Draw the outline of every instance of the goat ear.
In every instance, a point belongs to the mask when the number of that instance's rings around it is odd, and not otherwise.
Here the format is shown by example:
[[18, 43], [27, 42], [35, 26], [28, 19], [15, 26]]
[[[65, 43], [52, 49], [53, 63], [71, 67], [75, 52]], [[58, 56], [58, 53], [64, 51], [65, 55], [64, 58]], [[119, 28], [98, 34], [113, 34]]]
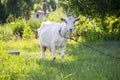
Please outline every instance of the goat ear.
[[80, 19], [81, 18], [76, 18], [75, 21], [79, 21]]

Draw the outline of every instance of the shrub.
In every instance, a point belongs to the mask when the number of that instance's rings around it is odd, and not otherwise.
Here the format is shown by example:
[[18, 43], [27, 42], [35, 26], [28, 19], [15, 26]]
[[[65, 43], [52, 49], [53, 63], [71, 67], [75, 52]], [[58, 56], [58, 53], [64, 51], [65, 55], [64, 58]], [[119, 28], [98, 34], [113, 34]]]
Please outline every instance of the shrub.
[[37, 37], [37, 30], [40, 26], [42, 22], [43, 21], [38, 20], [40, 19], [36, 19], [34, 20], [30, 20], [28, 23], [28, 25], [31, 29], [35, 36], [36, 39]]
[[8, 26], [10, 25], [6, 25], [4, 26], [0, 26], [0, 40], [7, 41], [12, 39], [13, 33], [12, 29]]
[[88, 41], [92, 42], [90, 41], [95, 41], [99, 40], [100, 41], [104, 39], [101, 37], [101, 32], [102, 32], [99, 26], [101, 26], [94, 21], [96, 20], [92, 20], [88, 18], [87, 18], [84, 16], [80, 15], [79, 18], [80, 16], [80, 21], [76, 22], [75, 27], [73, 34], [74, 37], [76, 37], [74, 38], [78, 40], [82, 38], [84, 40], [90, 42]]
[[20, 19], [16, 20], [12, 25], [13, 33], [15, 35], [20, 35], [18, 36], [22, 37], [24, 28], [26, 24], [25, 21], [26, 20], [18, 20]]
[[30, 27], [32, 31], [33, 31], [39, 28], [42, 22], [43, 21], [38, 20], [40, 19], [36, 19], [34, 20], [30, 20], [28, 23], [28, 24]]
[[24, 29], [22, 38], [25, 39], [30, 39], [34, 37], [34, 35], [30, 27], [31, 26], [25, 26]]
[[63, 11], [62, 8], [58, 9], [55, 11], [50, 13], [49, 16], [44, 20], [47, 21], [52, 21], [57, 22], [61, 22], [61, 19], [59, 18], [65, 18], [65, 13], [64, 15]]

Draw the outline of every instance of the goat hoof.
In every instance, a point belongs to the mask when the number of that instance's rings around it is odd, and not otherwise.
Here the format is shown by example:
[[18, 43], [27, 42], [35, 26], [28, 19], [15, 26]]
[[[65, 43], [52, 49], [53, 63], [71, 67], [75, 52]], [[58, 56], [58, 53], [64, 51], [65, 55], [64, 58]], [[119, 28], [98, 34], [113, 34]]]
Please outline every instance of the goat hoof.
[[52, 61], [54, 61], [56, 58], [57, 57], [53, 57]]

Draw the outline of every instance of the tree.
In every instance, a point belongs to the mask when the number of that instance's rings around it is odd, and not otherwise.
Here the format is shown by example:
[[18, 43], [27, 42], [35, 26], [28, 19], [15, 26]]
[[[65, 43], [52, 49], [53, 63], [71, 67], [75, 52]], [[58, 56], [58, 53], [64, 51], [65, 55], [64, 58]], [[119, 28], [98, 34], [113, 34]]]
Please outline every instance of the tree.
[[34, 6], [33, 6], [36, 1], [39, 1], [37, 0], [33, 1], [35, 0], [1, 0], [0, 3], [0, 20], [2, 23], [6, 22], [6, 19], [10, 16], [12, 15], [16, 17], [16, 18], [21, 17], [25, 17], [25, 18], [27, 21], [30, 17], [30, 13]]
[[3, 5], [0, 1], [0, 23], [4, 23], [6, 18], [6, 13], [4, 3]]
[[9, 15], [13, 15], [17, 17], [22, 16], [22, 12], [23, 4], [24, 4], [23, 0], [7, 0], [6, 5], [7, 14]]
[[119, 3], [120, 5], [120, 0], [67, 0], [62, 4], [64, 4], [64, 8], [66, 9], [71, 8], [69, 9], [75, 10], [79, 13], [76, 14], [80, 14], [81, 13], [86, 16], [90, 15], [90, 16], [94, 17], [98, 16], [97, 17], [107, 16], [106, 15], [112, 16], [110, 15], [116, 15], [114, 16], [119, 17], [120, 13], [120, 7]]
[[51, 5], [52, 10], [55, 11], [56, 9], [56, 4], [55, 0], [50, 0], [49, 5]]
[[26, 20], [28, 20], [30, 16], [30, 12], [33, 8], [33, 4], [34, 4], [33, 0], [8, 0], [6, 4], [7, 6], [7, 12], [9, 12], [9, 14], [12, 14], [16, 16], [17, 17], [21, 16], [25, 16]]
[[23, 13], [25, 17], [26, 20], [29, 20], [30, 16], [30, 12], [33, 8], [34, 4], [34, 1], [32, 0], [24, 0]]

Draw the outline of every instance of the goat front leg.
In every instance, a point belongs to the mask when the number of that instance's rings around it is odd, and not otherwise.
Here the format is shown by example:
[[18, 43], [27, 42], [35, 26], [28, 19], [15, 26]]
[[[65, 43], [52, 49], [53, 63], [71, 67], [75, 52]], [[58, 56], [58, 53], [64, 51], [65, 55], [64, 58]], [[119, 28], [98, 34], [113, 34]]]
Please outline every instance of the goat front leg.
[[60, 48], [60, 49], [61, 61], [64, 62], [64, 51], [65, 47], [64, 47]]
[[56, 54], [55, 45], [52, 45], [51, 48], [52, 57], [52, 61], [54, 61], [56, 58]]

